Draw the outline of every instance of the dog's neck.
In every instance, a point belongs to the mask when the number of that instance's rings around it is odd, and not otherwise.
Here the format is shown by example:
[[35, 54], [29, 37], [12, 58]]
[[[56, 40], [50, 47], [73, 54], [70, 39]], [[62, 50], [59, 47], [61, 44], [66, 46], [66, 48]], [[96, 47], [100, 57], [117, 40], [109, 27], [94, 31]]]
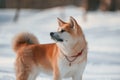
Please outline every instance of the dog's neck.
[[60, 47], [60, 51], [66, 55], [68, 56], [72, 56], [77, 54], [87, 46], [86, 42], [80, 41], [77, 42], [73, 45], [64, 45], [64, 44]]

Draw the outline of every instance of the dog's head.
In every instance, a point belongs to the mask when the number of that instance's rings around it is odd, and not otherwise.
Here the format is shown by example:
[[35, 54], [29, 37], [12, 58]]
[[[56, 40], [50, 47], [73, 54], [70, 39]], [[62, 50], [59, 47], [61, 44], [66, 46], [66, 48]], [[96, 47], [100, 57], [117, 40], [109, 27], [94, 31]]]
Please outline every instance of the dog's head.
[[65, 22], [58, 18], [58, 22], [59, 26], [57, 32], [51, 32], [50, 35], [53, 40], [57, 42], [57, 44], [63, 44], [68, 46], [68, 44], [72, 46], [73, 45], [77, 42], [80, 41], [81, 38], [84, 38], [82, 31], [76, 20], [72, 17], [70, 17], [70, 22], [69, 23]]

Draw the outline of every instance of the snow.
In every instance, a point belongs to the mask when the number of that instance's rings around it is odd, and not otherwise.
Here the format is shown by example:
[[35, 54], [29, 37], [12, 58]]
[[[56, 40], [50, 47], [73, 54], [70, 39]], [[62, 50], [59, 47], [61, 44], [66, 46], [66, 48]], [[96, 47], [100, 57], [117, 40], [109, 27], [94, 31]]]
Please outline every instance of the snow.
[[[82, 18], [82, 9], [76, 7], [71, 6], [65, 7], [64, 8], [66, 9], [62, 10], [58, 7], [44, 10], [30, 10], [32, 9], [26, 10], [21, 10], [19, 21], [15, 23], [12, 21], [15, 14], [15, 10], [14, 9], [10, 9], [0, 10], [0, 80], [15, 80], [14, 61], [15, 63], [15, 54], [12, 49], [11, 45], [12, 43], [12, 39], [17, 33], [27, 31], [35, 34], [39, 40], [41, 44], [54, 42], [50, 39], [49, 33], [56, 30], [58, 26], [57, 23], [57, 17], [59, 17], [66, 21], [69, 21], [69, 16], [73, 16], [78, 22], [81, 26], [85, 34], [86, 38], [88, 42], [88, 63], [86, 67], [85, 71], [83, 75], [83, 80], [120, 80], [120, 12], [102, 12], [98, 11], [94, 12], [89, 12], [87, 15], [87, 22], [84, 22]], [[42, 75], [42, 74], [37, 77], [37, 80], [52, 80], [51, 76]], [[64, 17], [61, 16], [61, 14], [64, 14]], [[72, 80], [70, 79], [65, 79], [68, 80]], [[63, 12], [64, 10], [64, 13], [60, 13]]]

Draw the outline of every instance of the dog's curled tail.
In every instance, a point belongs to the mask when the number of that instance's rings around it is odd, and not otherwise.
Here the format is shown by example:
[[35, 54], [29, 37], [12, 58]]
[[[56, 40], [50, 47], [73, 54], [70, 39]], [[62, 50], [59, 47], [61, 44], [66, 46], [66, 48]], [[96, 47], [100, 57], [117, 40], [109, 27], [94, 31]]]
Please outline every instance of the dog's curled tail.
[[25, 44], [29, 45], [34, 44], [39, 44], [38, 39], [31, 33], [25, 32], [21, 32], [23, 33], [20, 33], [13, 38], [13, 41], [12, 46], [14, 51], [16, 52], [21, 46]]

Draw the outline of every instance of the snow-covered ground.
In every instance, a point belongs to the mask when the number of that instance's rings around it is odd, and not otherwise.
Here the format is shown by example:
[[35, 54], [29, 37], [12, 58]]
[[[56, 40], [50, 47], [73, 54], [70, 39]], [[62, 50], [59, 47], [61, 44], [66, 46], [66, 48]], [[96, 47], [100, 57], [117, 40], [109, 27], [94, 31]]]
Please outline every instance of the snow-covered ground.
[[[82, 21], [82, 10], [79, 8], [68, 6], [70, 7], [65, 7], [65, 9], [63, 10], [59, 8], [55, 8], [43, 10], [23, 10], [21, 11], [19, 21], [15, 23], [14, 24], [12, 20], [15, 13], [15, 10], [8, 9], [6, 10], [0, 10], [0, 80], [15, 80], [15, 73], [14, 68], [15, 54], [12, 50], [11, 45], [13, 36], [20, 32], [27, 31], [35, 34], [38, 38], [41, 44], [54, 42], [50, 39], [49, 33], [56, 30], [58, 26], [57, 23], [57, 17], [62, 17], [63, 19], [64, 20], [69, 21], [69, 16], [73, 16], [78, 21], [82, 28], [85, 34], [86, 38], [88, 42], [89, 49], [88, 54], [88, 63], [86, 68], [84, 74], [83, 80], [120, 80], [120, 12], [98, 12], [100, 11], [94, 12], [89, 12], [87, 16], [87, 22]], [[38, 80], [52, 80], [52, 77], [49, 76], [39, 75], [37, 79]], [[60, 15], [63, 14], [63, 17]], [[70, 80], [72, 79], [68, 79], [66, 80]]]

